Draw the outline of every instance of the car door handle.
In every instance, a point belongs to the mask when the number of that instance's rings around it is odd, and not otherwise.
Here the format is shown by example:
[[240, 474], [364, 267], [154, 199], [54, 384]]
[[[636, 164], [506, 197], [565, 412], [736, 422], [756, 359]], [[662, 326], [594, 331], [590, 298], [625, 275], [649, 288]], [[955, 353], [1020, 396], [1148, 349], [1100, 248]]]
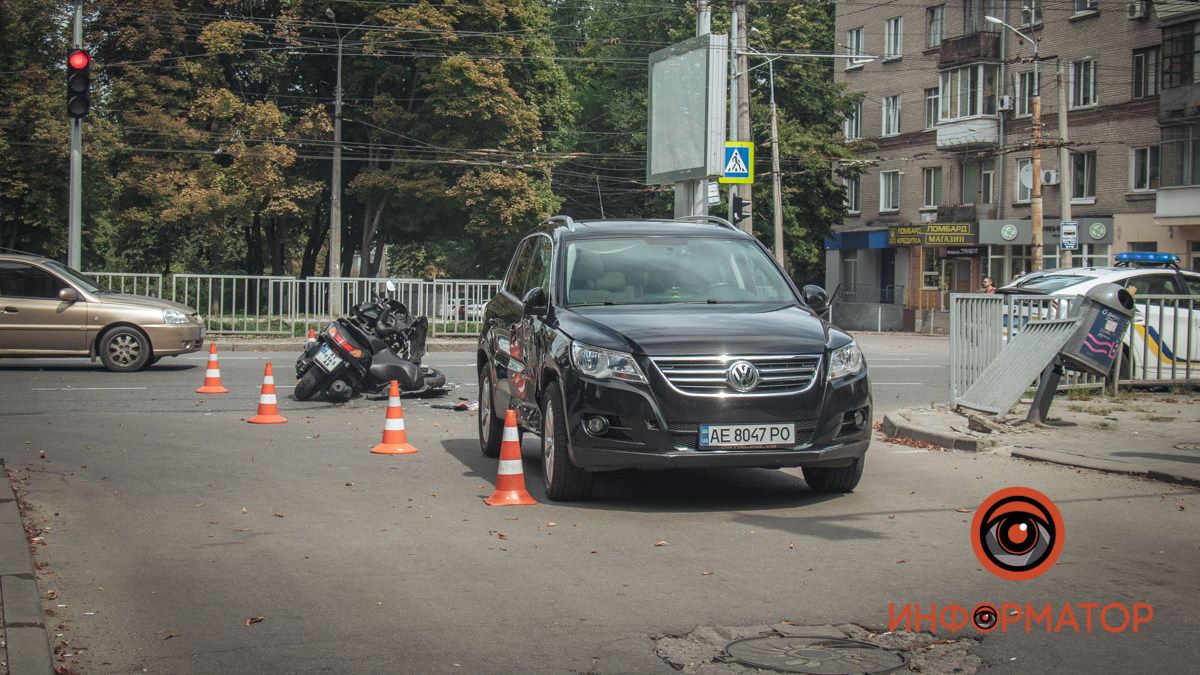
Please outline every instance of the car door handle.
[[7, 314], [15, 314], [20, 312], [19, 308], [10, 306], [8, 306], [3, 308], [3, 312]]

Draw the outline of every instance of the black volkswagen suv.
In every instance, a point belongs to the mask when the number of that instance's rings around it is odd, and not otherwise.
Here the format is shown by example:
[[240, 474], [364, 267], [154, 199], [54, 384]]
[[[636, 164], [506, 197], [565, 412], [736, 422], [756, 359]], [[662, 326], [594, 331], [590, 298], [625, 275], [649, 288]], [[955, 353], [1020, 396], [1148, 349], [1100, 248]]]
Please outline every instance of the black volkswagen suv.
[[866, 363], [854, 339], [818, 318], [828, 300], [821, 288], [807, 285], [802, 294], [757, 240], [715, 216], [669, 221], [576, 221], [555, 215], [521, 241], [497, 295], [486, 306], [478, 350], [480, 445], [485, 456], [498, 457], [505, 409], [515, 409], [520, 427], [542, 437], [544, 485], [550, 499], [571, 500], [588, 496], [593, 472], [626, 468], [719, 467], [802, 467], [806, 482], [816, 491], [849, 492], [859, 483], [871, 434], [871, 396]]

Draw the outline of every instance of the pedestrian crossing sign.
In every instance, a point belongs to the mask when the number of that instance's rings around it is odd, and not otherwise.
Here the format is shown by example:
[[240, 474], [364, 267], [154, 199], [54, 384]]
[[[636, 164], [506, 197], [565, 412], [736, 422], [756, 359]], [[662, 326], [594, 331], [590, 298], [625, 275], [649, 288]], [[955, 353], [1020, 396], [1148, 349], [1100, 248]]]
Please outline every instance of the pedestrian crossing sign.
[[752, 184], [754, 179], [754, 144], [750, 142], [726, 142], [724, 148], [724, 169], [722, 175], [719, 179], [719, 183], [730, 184]]

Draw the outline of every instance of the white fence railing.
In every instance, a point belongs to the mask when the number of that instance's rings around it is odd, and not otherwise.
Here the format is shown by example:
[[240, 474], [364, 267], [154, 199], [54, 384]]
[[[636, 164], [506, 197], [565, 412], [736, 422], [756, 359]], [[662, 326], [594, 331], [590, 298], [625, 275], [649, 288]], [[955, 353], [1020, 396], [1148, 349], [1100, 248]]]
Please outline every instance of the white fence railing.
[[[1068, 317], [1077, 298], [1058, 298], [1040, 295], [970, 294], [950, 294], [950, 392], [955, 404], [999, 354], [1006, 341], [1031, 322]], [[1135, 314], [1118, 358], [1119, 382], [1133, 384], [1200, 382], [1200, 296], [1135, 296]], [[1069, 370], [1059, 388], [1096, 387], [1104, 385], [1105, 379]]]
[[[169, 275], [104, 272], [88, 272], [102, 285], [117, 291], [170, 299], [199, 310], [210, 333], [304, 336], [310, 328], [319, 330], [336, 316], [330, 308], [340, 306], [342, 314], [351, 307], [386, 291], [387, 278], [315, 277], [302, 279], [286, 276], [179, 274]], [[448, 279], [428, 280], [391, 278], [398, 288], [391, 295], [405, 304], [412, 313], [428, 317], [432, 336], [474, 335], [479, 333], [484, 306], [498, 291], [499, 281], [474, 279]]]

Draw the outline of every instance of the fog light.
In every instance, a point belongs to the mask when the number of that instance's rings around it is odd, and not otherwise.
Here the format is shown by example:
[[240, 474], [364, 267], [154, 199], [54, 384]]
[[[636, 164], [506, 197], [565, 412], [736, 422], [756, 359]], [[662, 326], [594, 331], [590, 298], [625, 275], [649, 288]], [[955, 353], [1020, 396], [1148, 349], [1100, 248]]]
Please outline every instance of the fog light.
[[609, 423], [607, 419], [601, 416], [588, 416], [585, 421], [585, 427], [589, 434], [596, 436], [605, 434], [609, 428]]
[[859, 430], [863, 429], [866, 425], [866, 418], [862, 409], [854, 411], [853, 421], [856, 429]]

